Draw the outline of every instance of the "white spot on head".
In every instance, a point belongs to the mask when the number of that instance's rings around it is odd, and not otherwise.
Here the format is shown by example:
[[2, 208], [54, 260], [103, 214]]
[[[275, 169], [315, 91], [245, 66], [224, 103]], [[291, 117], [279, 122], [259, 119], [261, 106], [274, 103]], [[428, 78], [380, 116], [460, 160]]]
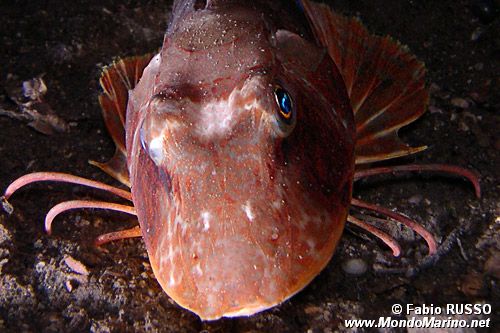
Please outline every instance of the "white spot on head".
[[209, 230], [210, 226], [210, 220], [211, 216], [210, 212], [206, 211], [203, 211], [200, 215], [201, 221], [202, 219], [203, 227], [203, 231], [205, 231]]
[[173, 268], [170, 272], [169, 277], [169, 282], [168, 282], [170, 287], [176, 286], [177, 282], [174, 277], [174, 272]]
[[243, 204], [242, 207], [244, 211], [246, 214], [247, 218], [251, 221], [253, 221], [254, 217], [255, 217], [253, 213], [250, 201], [247, 201], [244, 206]]
[[308, 246], [310, 249], [311, 250], [315, 250], [315, 245], [316, 245], [315, 241], [311, 239], [307, 239], [306, 242]]
[[[241, 89], [234, 89], [226, 99], [215, 100], [205, 104], [198, 110], [197, 131], [200, 136], [207, 138], [222, 137], [229, 134], [237, 123], [243, 113], [247, 114], [252, 110], [259, 106], [259, 99], [255, 96], [255, 91], [264, 90], [262, 79], [256, 76], [248, 80]], [[241, 105], [241, 99], [249, 100], [247, 99], [252, 98], [251, 102]]]
[[202, 276], [203, 275], [203, 271], [202, 271], [200, 263], [197, 263], [194, 267], [193, 269], [195, 274], [199, 276]]
[[281, 201], [276, 200], [272, 202], [272, 204], [273, 208], [277, 210], [281, 209], [282, 204]]
[[274, 227], [271, 235], [271, 239], [273, 240], [277, 240], [279, 237], [279, 232], [278, 228]]
[[190, 250], [191, 252], [196, 254], [197, 257], [199, 257], [203, 255], [204, 251], [203, 251], [204, 249], [199, 241], [193, 241], [191, 244]]
[[174, 221], [174, 225], [176, 229], [179, 227], [181, 228], [181, 232], [183, 236], [185, 235], [187, 227], [187, 223], [185, 223], [182, 217], [178, 214], [175, 217]]
[[173, 287], [182, 283], [183, 278], [183, 274], [181, 270], [179, 273], [175, 273], [174, 269], [172, 269], [170, 270], [169, 279], [169, 284], [172, 288]]
[[248, 103], [244, 105], [244, 109], [248, 111], [252, 110], [258, 107], [258, 104], [257, 99], [253, 99], [251, 103]]
[[178, 248], [174, 249], [171, 241], [169, 243], [167, 254], [167, 256], [163, 255], [162, 256], [162, 260], [164, 259], [169, 261], [171, 266], [172, 265], [173, 265], [174, 258], [176, 254], [179, 250], [177, 249]]
[[201, 108], [199, 114], [200, 118], [198, 130], [199, 134], [206, 137], [221, 136], [230, 131], [234, 123], [235, 113], [238, 111], [230, 107], [230, 101], [222, 100], [208, 103]]
[[211, 308], [215, 308], [217, 305], [217, 297], [213, 294], [215, 293], [211, 293], [207, 295], [207, 299], [208, 307]]

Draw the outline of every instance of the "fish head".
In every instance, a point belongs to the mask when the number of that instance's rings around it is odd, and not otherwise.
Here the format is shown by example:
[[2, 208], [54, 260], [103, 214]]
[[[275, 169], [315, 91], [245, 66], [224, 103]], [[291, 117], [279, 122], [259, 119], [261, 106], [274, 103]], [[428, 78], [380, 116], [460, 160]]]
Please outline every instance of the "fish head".
[[233, 12], [187, 17], [176, 31], [166, 38], [161, 53], [152, 60], [139, 84], [131, 94], [127, 116], [127, 146], [133, 198], [146, 245], [155, 275], [165, 291], [179, 304], [206, 319], [254, 314], [282, 302], [307, 285], [327, 264], [342, 233], [351, 196], [354, 167], [354, 130], [352, 113], [341, 75], [327, 54], [313, 43], [290, 31], [270, 28], [258, 14]]

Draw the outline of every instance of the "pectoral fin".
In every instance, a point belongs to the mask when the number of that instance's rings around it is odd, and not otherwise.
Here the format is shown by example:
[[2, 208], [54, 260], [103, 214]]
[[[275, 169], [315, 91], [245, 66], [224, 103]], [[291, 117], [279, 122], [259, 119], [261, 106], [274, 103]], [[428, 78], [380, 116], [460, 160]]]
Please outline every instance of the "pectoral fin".
[[106, 126], [116, 146], [116, 150], [114, 155], [107, 163], [102, 163], [90, 161], [91, 164], [96, 166], [124, 184], [130, 187], [127, 165], [127, 161], [125, 143], [125, 121], [129, 90], [133, 89], [140, 79], [144, 69], [152, 58], [153, 54], [148, 54], [143, 56], [126, 58], [115, 61], [112, 65], [104, 68], [100, 80], [100, 84], [103, 90], [102, 94], [99, 97], [99, 102], [101, 106]]
[[326, 5], [304, 0], [302, 3], [318, 42], [326, 48], [342, 74], [351, 102], [355, 117], [356, 127], [356, 164], [367, 163], [409, 155], [423, 150], [427, 147], [410, 147], [398, 138], [398, 129], [414, 121], [424, 113], [430, 96], [425, 85], [425, 67], [407, 48], [389, 37], [373, 36], [356, 18], [347, 18], [334, 12]]

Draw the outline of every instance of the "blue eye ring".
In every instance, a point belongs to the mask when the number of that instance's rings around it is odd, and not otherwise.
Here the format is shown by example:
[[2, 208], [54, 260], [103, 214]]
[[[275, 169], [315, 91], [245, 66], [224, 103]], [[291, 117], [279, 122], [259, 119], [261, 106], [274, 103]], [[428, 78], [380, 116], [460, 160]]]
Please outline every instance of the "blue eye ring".
[[274, 91], [275, 97], [276, 102], [279, 108], [279, 115], [285, 122], [290, 123], [292, 120], [294, 111], [292, 98], [288, 92], [280, 86], [276, 86]]

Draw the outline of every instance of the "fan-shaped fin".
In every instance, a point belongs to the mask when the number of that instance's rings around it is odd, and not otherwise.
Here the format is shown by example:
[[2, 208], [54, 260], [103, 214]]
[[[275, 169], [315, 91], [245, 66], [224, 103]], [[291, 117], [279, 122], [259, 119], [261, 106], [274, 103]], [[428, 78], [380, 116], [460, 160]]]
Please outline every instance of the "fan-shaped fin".
[[317, 39], [326, 48], [342, 74], [351, 102], [355, 117], [357, 134], [356, 155], [356, 164], [368, 163], [408, 155], [425, 149], [427, 147], [409, 147], [398, 138], [398, 129], [412, 122], [424, 113], [429, 97], [428, 91], [425, 86], [425, 66], [409, 52], [407, 48], [389, 37], [380, 37], [370, 34], [364, 26], [355, 18], [347, 18], [333, 12], [327, 5], [319, 4], [304, 0], [303, 4]]
[[126, 163], [125, 130], [125, 122], [128, 97], [128, 91], [134, 88], [141, 78], [144, 69], [150, 61], [153, 55], [149, 54], [146, 55], [126, 58], [117, 60], [111, 65], [104, 68], [99, 81], [103, 91], [99, 98], [99, 102], [101, 106], [106, 126], [116, 146], [116, 150], [114, 155], [107, 163], [102, 163], [90, 161], [91, 164], [96, 166], [124, 184], [130, 187], [128, 171]]

